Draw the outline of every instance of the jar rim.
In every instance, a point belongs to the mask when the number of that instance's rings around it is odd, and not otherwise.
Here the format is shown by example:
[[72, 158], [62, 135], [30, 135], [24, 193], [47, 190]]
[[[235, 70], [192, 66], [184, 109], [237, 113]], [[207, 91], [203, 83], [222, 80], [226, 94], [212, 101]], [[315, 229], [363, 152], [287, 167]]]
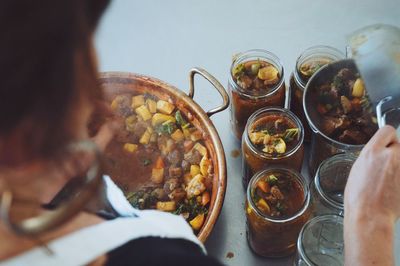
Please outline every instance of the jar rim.
[[[281, 87], [284, 83], [285, 80], [284, 75], [284, 69], [283, 64], [276, 54], [263, 49], [252, 49], [244, 52], [238, 53], [236, 57], [233, 61], [230, 68], [229, 83], [231, 83], [234, 90], [238, 92], [243, 96], [250, 98], [256, 99], [260, 99], [268, 97], [276, 93]], [[271, 64], [278, 69], [280, 75], [280, 79], [278, 83], [265, 94], [259, 95], [254, 95], [250, 93], [246, 90], [241, 87], [234, 81], [232, 73], [234, 68], [237, 64], [249, 61], [251, 61], [246, 59], [248, 59], [255, 57], [264, 61]]]
[[[291, 169], [285, 168], [267, 168], [269, 169], [262, 170], [253, 175], [249, 182], [247, 189], [247, 200], [250, 205], [256, 213], [264, 219], [271, 222], [278, 223], [284, 223], [292, 221], [304, 214], [308, 208], [310, 203], [310, 196], [309, 187], [305, 178], [299, 173]], [[276, 172], [292, 175], [290, 176], [296, 178], [302, 187], [304, 195], [304, 199], [302, 207], [294, 214], [290, 217], [286, 218], [274, 218], [263, 213], [259, 210], [253, 200], [252, 196], [251, 196], [253, 188], [258, 180], [262, 177], [271, 173], [278, 173]]]
[[299, 70], [301, 65], [302, 64], [308, 60], [315, 57], [320, 57], [325, 58], [332, 59], [332, 62], [335, 61], [345, 58], [345, 54], [340, 51], [339, 49], [326, 45], [316, 45], [308, 48], [301, 53], [298, 57], [296, 61], [294, 73], [294, 79], [296, 83], [296, 84], [300, 89], [304, 91], [307, 82], [304, 82], [304, 81], [299, 74]]
[[321, 177], [321, 172], [323, 169], [328, 163], [337, 161], [342, 162], [347, 162], [352, 163], [356, 160], [356, 156], [346, 153], [340, 153], [335, 155], [324, 160], [319, 166], [317, 170], [315, 175], [314, 182], [316, 190], [322, 199], [328, 204], [333, 207], [337, 209], [343, 210], [344, 206], [344, 203], [336, 200], [326, 193], [321, 185], [320, 179]]
[[[284, 158], [288, 157], [292, 155], [299, 150], [302, 144], [303, 146], [304, 138], [304, 128], [299, 118], [292, 112], [288, 109], [279, 107], [265, 107], [260, 109], [255, 112], [248, 118], [243, 135], [243, 139], [251, 150], [258, 155], [266, 159], [278, 160]], [[300, 130], [299, 140], [297, 144], [290, 150], [285, 152], [285, 153], [274, 156], [268, 153], [261, 151], [250, 141], [249, 136], [249, 131], [251, 127], [257, 119], [261, 118], [266, 112], [272, 114], [277, 113], [284, 114], [284, 116], [293, 122]]]
[[330, 214], [329, 215], [325, 215], [317, 216], [311, 219], [304, 224], [299, 234], [297, 242], [297, 250], [302, 259], [308, 264], [306, 265], [315, 265], [309, 258], [306, 253], [303, 244], [303, 238], [306, 231], [307, 230], [312, 226], [318, 223], [326, 221], [335, 221], [336, 223], [340, 223], [343, 227], [343, 217], [338, 215]]

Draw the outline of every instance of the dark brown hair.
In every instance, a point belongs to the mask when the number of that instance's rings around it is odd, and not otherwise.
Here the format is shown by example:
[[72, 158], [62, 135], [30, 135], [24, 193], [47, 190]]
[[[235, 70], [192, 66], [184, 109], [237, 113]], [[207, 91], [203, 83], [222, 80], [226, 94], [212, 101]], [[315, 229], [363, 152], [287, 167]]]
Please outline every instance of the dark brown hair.
[[[12, 138], [17, 129], [23, 128], [22, 138], [26, 151], [41, 156], [50, 156], [59, 148], [71, 140], [69, 126], [67, 122], [70, 118], [75, 103], [80, 95], [95, 96], [98, 92], [96, 78], [96, 67], [93, 62], [91, 54], [91, 39], [99, 20], [109, 1], [105, 0], [5, 0], [0, 2], [0, 32], [1, 36], [0, 47], [0, 137], [4, 139]], [[80, 60], [84, 64], [79, 70], [79, 76], [86, 79], [86, 86], [81, 86], [81, 80], [77, 78], [76, 59], [77, 54], [81, 55]], [[33, 121], [33, 123], [23, 125], [27, 121]], [[0, 150], [2, 154], [8, 151]]]

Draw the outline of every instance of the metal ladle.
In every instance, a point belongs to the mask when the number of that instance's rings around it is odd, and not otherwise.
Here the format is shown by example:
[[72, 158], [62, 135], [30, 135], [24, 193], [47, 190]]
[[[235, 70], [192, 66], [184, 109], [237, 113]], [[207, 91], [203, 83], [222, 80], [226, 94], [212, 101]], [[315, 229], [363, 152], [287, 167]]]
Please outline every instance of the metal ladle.
[[387, 124], [391, 125], [397, 128], [398, 136], [400, 136], [400, 38], [400, 28], [394, 26], [381, 24], [375, 24], [360, 29], [352, 33], [348, 38], [349, 44], [351, 49], [352, 57], [355, 61], [358, 69], [364, 81], [368, 97], [372, 105], [376, 110], [377, 117], [379, 128]]

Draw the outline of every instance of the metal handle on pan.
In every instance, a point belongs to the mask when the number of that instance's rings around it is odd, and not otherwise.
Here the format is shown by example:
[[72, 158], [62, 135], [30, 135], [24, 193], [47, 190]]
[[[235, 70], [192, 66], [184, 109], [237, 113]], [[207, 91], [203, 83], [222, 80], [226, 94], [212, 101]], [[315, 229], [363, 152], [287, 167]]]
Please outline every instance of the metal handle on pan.
[[214, 114], [222, 111], [226, 109], [229, 105], [229, 97], [226, 91], [219, 81], [204, 69], [197, 67], [195, 67], [190, 70], [189, 75], [189, 82], [190, 80], [189, 89], [189, 97], [193, 99], [194, 95], [194, 77], [197, 73], [203, 77], [207, 80], [215, 87], [222, 97], [223, 101], [222, 105], [218, 107], [212, 109], [206, 112], [209, 117], [210, 117]]

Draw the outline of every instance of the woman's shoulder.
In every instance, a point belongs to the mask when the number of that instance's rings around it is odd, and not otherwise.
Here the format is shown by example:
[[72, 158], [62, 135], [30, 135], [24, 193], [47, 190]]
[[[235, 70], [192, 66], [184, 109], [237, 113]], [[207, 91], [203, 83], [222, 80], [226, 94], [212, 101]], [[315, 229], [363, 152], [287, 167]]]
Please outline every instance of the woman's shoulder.
[[219, 266], [223, 265], [216, 260], [205, 255], [199, 246], [190, 241], [182, 239], [171, 239], [156, 237], [146, 237], [131, 241], [120, 247], [115, 249], [108, 253], [107, 265], [146, 265], [150, 266], [161, 265], [165, 266], [170, 265], [178, 266], [183, 265], [188, 265], [193, 266], [200, 265]]

